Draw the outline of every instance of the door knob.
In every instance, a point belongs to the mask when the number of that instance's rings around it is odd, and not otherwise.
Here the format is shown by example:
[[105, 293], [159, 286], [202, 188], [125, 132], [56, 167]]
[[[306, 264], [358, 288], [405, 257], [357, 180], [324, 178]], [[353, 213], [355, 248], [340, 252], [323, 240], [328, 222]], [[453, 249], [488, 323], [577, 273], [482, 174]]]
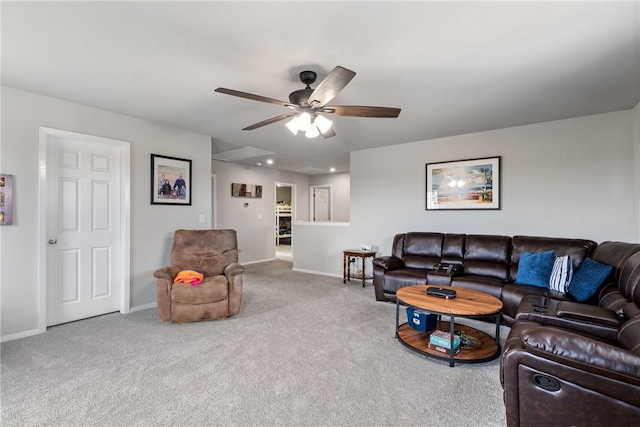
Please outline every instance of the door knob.
[[56, 244], [57, 243], [57, 239], [55, 238], [50, 238], [48, 241], [49, 244], [52, 245]]

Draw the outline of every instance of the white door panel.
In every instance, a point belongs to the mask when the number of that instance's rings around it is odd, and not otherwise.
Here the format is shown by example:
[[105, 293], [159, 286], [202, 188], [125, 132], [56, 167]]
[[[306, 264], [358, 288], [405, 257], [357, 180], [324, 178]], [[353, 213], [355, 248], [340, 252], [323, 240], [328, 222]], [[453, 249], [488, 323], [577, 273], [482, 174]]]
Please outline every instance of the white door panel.
[[49, 135], [47, 143], [47, 191], [47, 228], [49, 243], [47, 250], [47, 324], [48, 326], [120, 310], [120, 268], [121, 234], [120, 213], [120, 161], [118, 148], [110, 145]]

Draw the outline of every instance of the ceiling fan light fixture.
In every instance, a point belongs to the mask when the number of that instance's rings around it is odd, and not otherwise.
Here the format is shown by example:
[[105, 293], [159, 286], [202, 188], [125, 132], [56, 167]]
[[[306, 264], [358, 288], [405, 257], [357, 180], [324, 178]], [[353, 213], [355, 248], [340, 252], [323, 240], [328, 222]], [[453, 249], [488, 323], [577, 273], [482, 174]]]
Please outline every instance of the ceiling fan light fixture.
[[310, 138], [314, 138], [318, 136], [319, 136], [320, 133], [318, 129], [315, 125], [313, 125], [309, 127], [305, 134], [305, 137]]
[[311, 116], [308, 112], [303, 112], [297, 117], [296, 122], [299, 131], [307, 131], [311, 126]]
[[320, 115], [317, 115], [315, 120], [314, 123], [317, 127], [320, 132], [320, 133], [324, 134], [330, 129], [332, 125], [332, 121]]
[[295, 135], [297, 135], [298, 131], [298, 127], [297, 122], [298, 118], [297, 116], [285, 123], [285, 126]]

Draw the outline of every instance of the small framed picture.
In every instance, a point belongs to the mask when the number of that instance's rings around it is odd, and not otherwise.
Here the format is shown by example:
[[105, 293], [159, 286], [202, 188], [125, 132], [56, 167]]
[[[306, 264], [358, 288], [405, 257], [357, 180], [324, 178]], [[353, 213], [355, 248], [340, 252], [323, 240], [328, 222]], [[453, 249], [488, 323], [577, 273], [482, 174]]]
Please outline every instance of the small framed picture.
[[153, 154], [151, 154], [151, 204], [174, 205], [191, 205], [192, 173], [191, 169], [192, 161], [190, 160]]
[[0, 225], [12, 225], [13, 201], [13, 175], [4, 174], [0, 174]]

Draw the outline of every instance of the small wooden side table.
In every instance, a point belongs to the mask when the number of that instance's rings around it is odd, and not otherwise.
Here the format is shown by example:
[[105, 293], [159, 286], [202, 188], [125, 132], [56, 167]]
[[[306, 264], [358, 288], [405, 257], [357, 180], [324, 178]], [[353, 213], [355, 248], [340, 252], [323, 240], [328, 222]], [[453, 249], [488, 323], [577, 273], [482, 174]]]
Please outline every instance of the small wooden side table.
[[356, 278], [360, 278], [362, 281], [362, 287], [365, 287], [365, 279], [367, 278], [365, 272], [365, 262], [366, 258], [371, 257], [375, 257], [376, 253], [375, 251], [366, 251], [354, 249], [343, 250], [343, 284], [346, 284], [347, 280], [351, 280], [351, 257], [358, 257], [362, 259], [362, 268], [361, 277], [353, 277]]

